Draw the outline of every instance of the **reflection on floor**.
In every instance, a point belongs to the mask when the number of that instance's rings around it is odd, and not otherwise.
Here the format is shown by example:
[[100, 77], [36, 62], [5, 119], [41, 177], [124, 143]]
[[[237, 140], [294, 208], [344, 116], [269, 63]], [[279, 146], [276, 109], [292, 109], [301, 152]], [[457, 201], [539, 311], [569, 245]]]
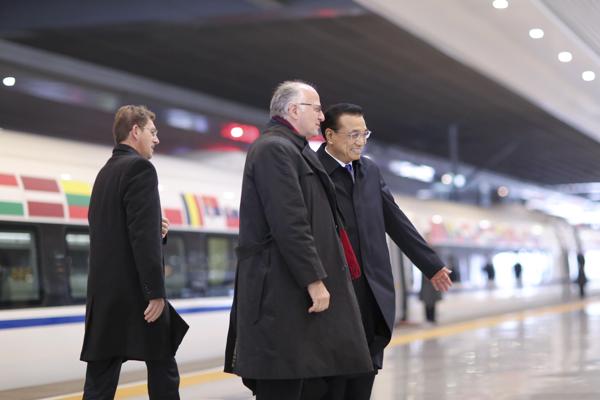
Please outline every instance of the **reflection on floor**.
[[[506, 315], [423, 330], [419, 329], [399, 334], [387, 351], [384, 368], [376, 380], [372, 400], [404, 399], [409, 400], [535, 400], [600, 399], [600, 328], [600, 301], [589, 300]], [[239, 400], [252, 398], [239, 379], [221, 376], [216, 380], [195, 385], [182, 385], [182, 399]]]

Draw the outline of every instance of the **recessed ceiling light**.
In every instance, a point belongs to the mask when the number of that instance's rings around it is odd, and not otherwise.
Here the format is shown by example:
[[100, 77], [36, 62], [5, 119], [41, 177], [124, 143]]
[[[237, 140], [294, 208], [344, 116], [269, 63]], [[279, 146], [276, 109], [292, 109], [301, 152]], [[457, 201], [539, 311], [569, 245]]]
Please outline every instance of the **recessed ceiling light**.
[[507, 0], [494, 0], [492, 4], [494, 8], [499, 9], [504, 9], [508, 7], [508, 5], [509, 5]]
[[560, 62], [566, 63], [572, 61], [573, 57], [571, 53], [567, 51], [563, 51], [558, 54], [558, 58]]
[[533, 39], [540, 39], [544, 37], [544, 32], [542, 29], [538, 28], [534, 28], [529, 30], [529, 36]]
[[497, 190], [497, 194], [501, 197], [507, 197], [509, 194], [509, 189], [505, 186], [499, 186]]
[[2, 82], [3, 82], [4, 85], [10, 87], [15, 85], [16, 81], [17, 80], [13, 77], [8, 76], [10, 77], [5, 77]]
[[584, 71], [582, 74], [582, 79], [585, 81], [593, 81], [595, 78], [595, 73], [592, 71]]
[[446, 185], [450, 185], [452, 183], [453, 179], [453, 175], [448, 173], [444, 174], [443, 174], [441, 178], [442, 183]]

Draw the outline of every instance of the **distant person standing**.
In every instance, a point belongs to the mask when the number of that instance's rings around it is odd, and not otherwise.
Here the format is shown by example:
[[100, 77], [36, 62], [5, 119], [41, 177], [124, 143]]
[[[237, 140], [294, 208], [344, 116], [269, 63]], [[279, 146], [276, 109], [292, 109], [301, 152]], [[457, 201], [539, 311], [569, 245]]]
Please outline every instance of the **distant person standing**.
[[517, 285], [519, 288], [522, 287], [522, 270], [523, 268], [521, 263], [517, 261], [514, 265], [513, 268], [513, 270], [515, 278]]
[[141, 360], [146, 362], [148, 373], [148, 388], [150, 399], [179, 399], [179, 374], [174, 355], [188, 328], [186, 324], [166, 300], [162, 250], [162, 242], [167, 233], [168, 223], [161, 215], [157, 174], [149, 160], [159, 142], [154, 121], [156, 115], [143, 106], [128, 105], [120, 108], [116, 113], [113, 130], [116, 145], [110, 158], [97, 176], [93, 188], [89, 207], [90, 257], [86, 311], [85, 334], [81, 357], [87, 364], [84, 400], [114, 399], [122, 363], [128, 360]]
[[451, 270], [450, 277], [451, 281], [455, 283], [459, 283], [461, 282], [461, 278], [460, 267], [459, 263], [454, 255], [449, 255], [447, 265], [451, 267], [452, 267], [452, 272]]
[[587, 283], [587, 278], [585, 270], [585, 257], [583, 253], [579, 252], [577, 255], [578, 272], [577, 279], [577, 283], [579, 288], [579, 292], [580, 298], [585, 298], [585, 287]]
[[270, 108], [271, 120], [262, 135], [249, 149], [244, 169], [240, 209], [240, 229], [235, 292], [225, 358], [225, 371], [239, 375], [259, 400], [319, 400], [327, 388], [323, 378], [339, 375], [367, 374], [373, 370], [366, 339], [362, 328], [360, 311], [350, 278], [354, 264], [347, 261], [339, 240], [344, 237], [338, 221], [334, 187], [307, 139], [320, 133], [320, 123], [323, 119], [319, 95], [314, 87], [303, 82], [287, 81], [278, 86], [273, 95]]
[[436, 303], [442, 299], [442, 295], [440, 291], [435, 290], [435, 289], [429, 280], [422, 273], [421, 288], [419, 294], [419, 299], [423, 302], [424, 308], [425, 319], [426, 321], [434, 324], [437, 323], [436, 314]]
[[493, 287], [495, 284], [495, 269], [492, 261], [488, 259], [484, 266], [482, 267], [482, 271], [486, 274], [487, 278], [487, 283], [489, 287]]
[[360, 275], [354, 277], [353, 284], [361, 311], [363, 326], [375, 371], [360, 375], [344, 376], [330, 380], [327, 400], [369, 400], [377, 369], [382, 369], [384, 349], [391, 339], [395, 315], [395, 291], [386, 236], [390, 237], [424, 274], [433, 291], [446, 291], [452, 284], [449, 275], [450, 271], [421, 236], [396, 203], [375, 162], [361, 155], [371, 133], [367, 128], [362, 108], [355, 104], [341, 103], [333, 105], [327, 109], [321, 128], [325, 141], [317, 151], [320, 161], [334, 183], [338, 202], [352, 246], [356, 253], [362, 270]]

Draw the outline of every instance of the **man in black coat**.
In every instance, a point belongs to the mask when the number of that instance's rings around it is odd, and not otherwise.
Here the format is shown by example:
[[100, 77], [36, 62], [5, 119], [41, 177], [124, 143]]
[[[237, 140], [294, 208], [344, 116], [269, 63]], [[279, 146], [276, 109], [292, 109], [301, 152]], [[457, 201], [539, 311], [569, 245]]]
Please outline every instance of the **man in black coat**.
[[345, 103], [332, 106], [326, 111], [321, 127], [325, 141], [316, 153], [335, 185], [339, 207], [354, 250], [358, 257], [362, 272], [360, 278], [353, 281], [362, 316], [363, 324], [375, 372], [330, 380], [327, 399], [369, 400], [376, 371], [382, 367], [384, 349], [391, 339], [395, 316], [395, 300], [394, 285], [386, 238], [386, 232], [401, 249], [432, 283], [436, 290], [446, 291], [451, 285], [449, 275], [450, 271], [427, 244], [395, 202], [375, 163], [361, 155], [369, 135], [361, 107]]
[[142, 360], [146, 362], [148, 373], [148, 391], [151, 399], [178, 399], [179, 375], [174, 355], [188, 327], [166, 300], [162, 251], [162, 243], [169, 225], [161, 216], [157, 174], [150, 161], [155, 147], [159, 142], [154, 121], [155, 115], [144, 106], [122, 106], [116, 114], [113, 130], [116, 145], [112, 156], [98, 174], [93, 187], [88, 215], [90, 234], [90, 265], [87, 294], [85, 332], [81, 360], [88, 362], [83, 399], [112, 399], [115, 393], [122, 363], [127, 360]]
[[240, 229], [235, 294], [226, 352], [225, 371], [234, 373], [244, 378], [244, 383], [253, 390], [259, 400], [319, 400], [325, 387], [320, 377], [368, 373], [373, 369], [362, 325], [358, 304], [352, 287], [348, 266], [339, 236], [335, 200], [335, 189], [313, 150], [308, 145], [307, 138], [319, 134], [323, 117], [318, 93], [311, 85], [296, 81], [287, 81], [278, 86], [272, 98], [270, 111], [272, 119], [262, 135], [249, 149], [244, 170], [240, 210]]

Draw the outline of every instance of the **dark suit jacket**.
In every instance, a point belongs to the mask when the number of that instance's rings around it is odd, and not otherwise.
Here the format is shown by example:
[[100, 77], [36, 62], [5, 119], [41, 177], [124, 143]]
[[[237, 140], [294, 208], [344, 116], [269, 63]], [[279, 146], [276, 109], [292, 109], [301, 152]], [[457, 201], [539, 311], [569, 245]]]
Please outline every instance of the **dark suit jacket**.
[[90, 266], [87, 296], [85, 334], [81, 357], [83, 361], [101, 360], [116, 357], [127, 359], [146, 360], [166, 359], [172, 357], [189, 327], [168, 304], [160, 318], [152, 323], [146, 323], [143, 315], [150, 299], [165, 298], [164, 274], [162, 261], [161, 212], [156, 171], [152, 164], [127, 145], [120, 144], [115, 147], [112, 156], [98, 174], [92, 192], [88, 217], [90, 232]]
[[[429, 279], [444, 265], [437, 255], [427, 244], [395, 202], [375, 163], [364, 157], [352, 163], [356, 175], [354, 184], [350, 175], [333, 157], [325, 152], [325, 142], [316, 153], [335, 185], [338, 204], [353, 247], [359, 258], [362, 270], [379, 310], [372, 310], [374, 316], [380, 311], [387, 328], [382, 339], [381, 332], [376, 332], [377, 344], [371, 346], [371, 351], [375, 365], [381, 367], [383, 355], [383, 348], [390, 340], [395, 318], [395, 294], [389, 254], [386, 239], [386, 233]], [[369, 302], [369, 293], [364, 293], [358, 296], [359, 302]], [[360, 289], [360, 281], [354, 285]]]
[[[225, 370], [249, 379], [292, 379], [365, 373], [373, 370], [361, 322], [359, 309], [337, 233], [332, 201], [336, 191], [314, 152], [309, 147], [306, 140], [278, 122], [272, 122], [263, 134], [249, 149], [244, 170], [240, 210], [240, 230], [235, 294], [227, 345]], [[312, 303], [307, 291], [307, 285], [319, 279], [323, 280], [331, 296], [330, 308], [323, 313], [309, 314], [308, 309]]]

